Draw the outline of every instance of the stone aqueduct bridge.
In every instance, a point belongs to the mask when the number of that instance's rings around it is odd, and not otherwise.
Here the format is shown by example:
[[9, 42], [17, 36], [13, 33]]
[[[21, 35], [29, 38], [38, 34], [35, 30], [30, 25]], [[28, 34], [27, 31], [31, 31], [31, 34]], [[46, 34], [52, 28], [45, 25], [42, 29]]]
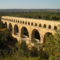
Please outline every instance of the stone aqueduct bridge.
[[20, 42], [23, 40], [30, 41], [28, 42], [33, 41], [31, 42], [35, 41], [41, 43], [45, 42], [45, 40], [44, 39], [46, 34], [50, 35], [48, 34], [54, 34], [55, 33], [58, 28], [59, 30], [60, 22], [54, 21], [50, 21], [39, 19], [26, 18], [16, 17], [4, 16], [3, 15], [1, 19], [2, 21], [6, 28], [7, 27], [10, 31], [11, 33], [12, 31], [12, 36], [14, 37]]

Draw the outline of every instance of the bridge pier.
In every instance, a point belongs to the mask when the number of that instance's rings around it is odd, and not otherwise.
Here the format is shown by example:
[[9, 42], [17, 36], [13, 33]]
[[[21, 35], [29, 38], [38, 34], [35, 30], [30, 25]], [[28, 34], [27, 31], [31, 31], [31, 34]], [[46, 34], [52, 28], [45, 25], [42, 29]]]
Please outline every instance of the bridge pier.
[[43, 44], [44, 40], [44, 36], [41, 36], [41, 38], [40, 43]]

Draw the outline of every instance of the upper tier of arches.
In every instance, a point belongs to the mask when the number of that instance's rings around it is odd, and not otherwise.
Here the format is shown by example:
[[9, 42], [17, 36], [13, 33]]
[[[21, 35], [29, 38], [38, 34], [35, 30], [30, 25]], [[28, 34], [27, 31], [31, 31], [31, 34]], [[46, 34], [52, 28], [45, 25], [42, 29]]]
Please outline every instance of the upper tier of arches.
[[[43, 28], [46, 29], [47, 28], [47, 29], [57, 30], [58, 29], [59, 22], [58, 25], [57, 24], [56, 22], [53, 22], [53, 24], [52, 23], [49, 23], [49, 21], [48, 20], [46, 24], [44, 20], [41, 22], [36, 19], [36, 21], [34, 20], [34, 21], [30, 21], [30, 20], [27, 21], [26, 19], [25, 20], [24, 19], [23, 20], [21, 19], [20, 21], [18, 18], [17, 19], [13, 19], [13, 18], [4, 18], [4, 17], [2, 17], [2, 20], [9, 21], [10, 22], [18, 23], [19, 24], [29, 25], [29, 26], [39, 27], [39, 28]], [[30, 19], [33, 20], [33, 19]], [[36, 21], [37, 21], [37, 22]], [[52, 21], [51, 22], [52, 22]]]

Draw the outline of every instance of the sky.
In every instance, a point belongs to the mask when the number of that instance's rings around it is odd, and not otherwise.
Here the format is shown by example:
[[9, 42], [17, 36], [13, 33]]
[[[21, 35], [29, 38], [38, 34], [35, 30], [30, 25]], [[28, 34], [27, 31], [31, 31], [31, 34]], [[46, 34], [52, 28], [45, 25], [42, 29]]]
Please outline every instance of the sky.
[[0, 0], [0, 9], [60, 9], [60, 0]]

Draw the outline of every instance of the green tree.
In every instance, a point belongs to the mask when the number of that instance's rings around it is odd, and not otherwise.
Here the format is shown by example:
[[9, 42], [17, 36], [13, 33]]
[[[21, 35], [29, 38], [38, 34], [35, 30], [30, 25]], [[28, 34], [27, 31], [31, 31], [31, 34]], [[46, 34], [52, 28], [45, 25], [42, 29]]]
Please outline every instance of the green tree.
[[44, 48], [43, 48], [46, 53], [47, 54], [48, 54], [50, 58], [55, 58], [53, 59], [57, 58], [58, 60], [57, 56], [59, 52], [60, 54], [60, 32], [57, 32], [54, 36], [50, 35], [49, 37], [46, 37], [46, 41], [44, 45]]
[[17, 40], [16, 39], [12, 37], [11, 32], [10, 34], [9, 30], [3, 30], [5, 31], [0, 31], [0, 53], [2, 56], [9, 55], [7, 54], [11, 55], [15, 52], [18, 47], [17, 46]]

